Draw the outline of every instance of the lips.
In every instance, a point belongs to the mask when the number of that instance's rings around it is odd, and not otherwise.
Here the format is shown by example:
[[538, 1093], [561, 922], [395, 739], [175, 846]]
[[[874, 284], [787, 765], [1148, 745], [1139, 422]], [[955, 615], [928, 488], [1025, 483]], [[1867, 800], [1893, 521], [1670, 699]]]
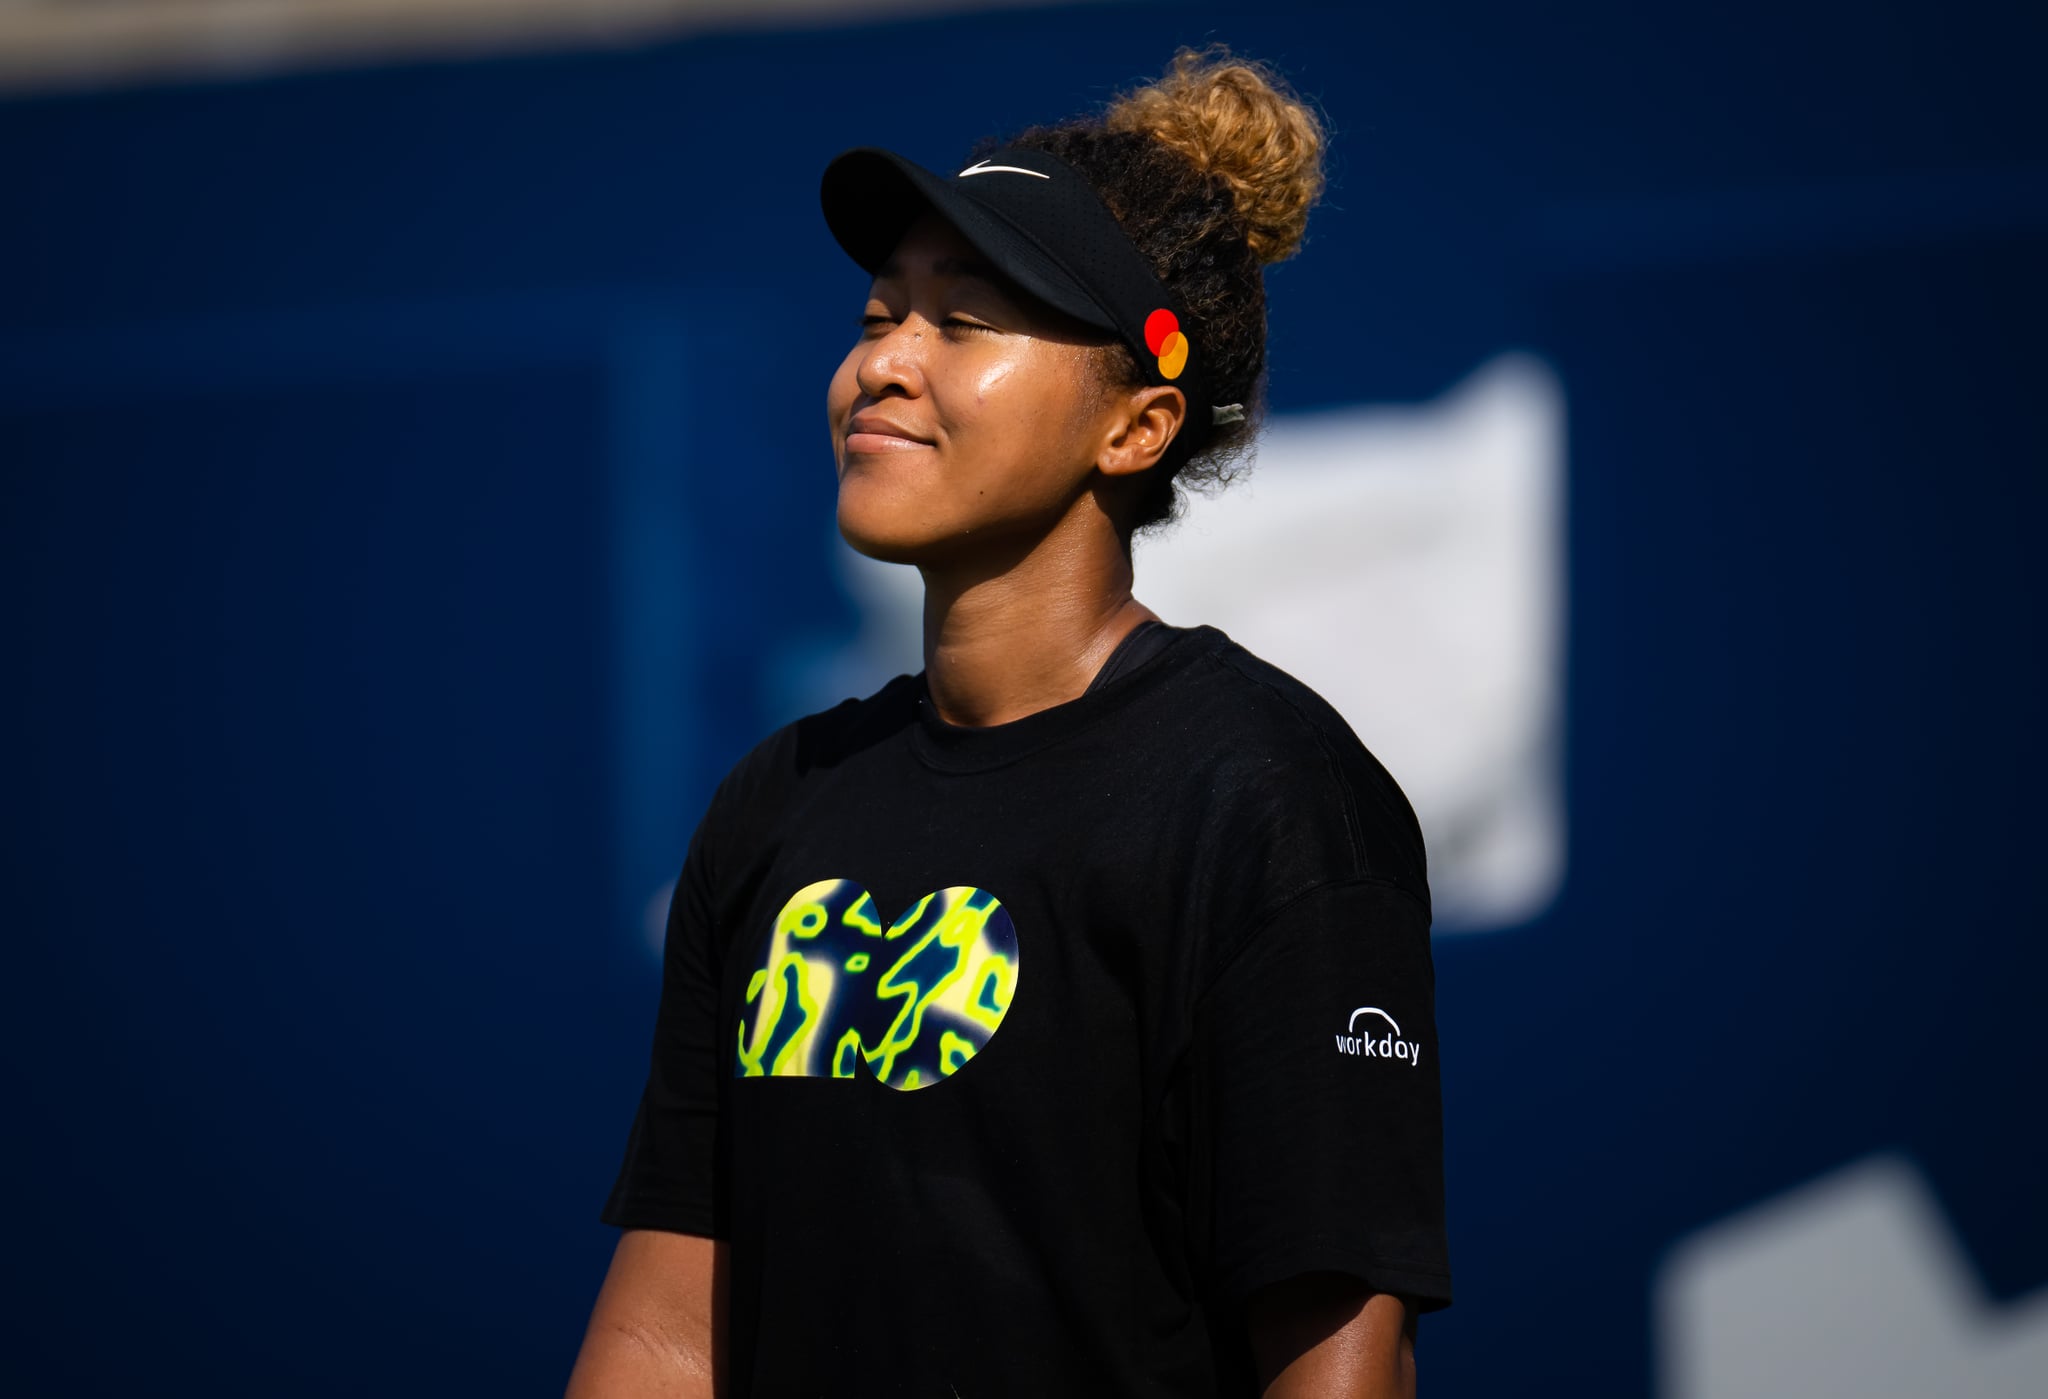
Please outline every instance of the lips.
[[930, 440], [918, 434], [905, 425], [879, 414], [863, 413], [854, 416], [848, 423], [846, 445], [849, 452], [869, 452], [913, 449], [932, 445]]

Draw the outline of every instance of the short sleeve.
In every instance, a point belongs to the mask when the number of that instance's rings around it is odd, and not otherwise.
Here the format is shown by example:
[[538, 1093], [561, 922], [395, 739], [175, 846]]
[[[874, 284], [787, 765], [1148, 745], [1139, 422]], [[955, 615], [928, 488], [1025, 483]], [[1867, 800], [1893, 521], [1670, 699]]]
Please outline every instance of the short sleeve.
[[1252, 932], [1216, 975], [1197, 1004], [1194, 1022], [1194, 1142], [1207, 1198], [1197, 1208], [1208, 1227], [1207, 1274], [1213, 1300], [1239, 1306], [1254, 1289], [1306, 1271], [1350, 1273], [1378, 1291], [1404, 1295], [1421, 1311], [1438, 1310], [1452, 1301], [1444, 1208], [1441, 1096], [1428, 913], [1421, 901], [1394, 883], [1367, 877], [1325, 881], [1290, 899]]
[[648, 1074], [630, 1131], [622, 1165], [599, 1218], [621, 1228], [652, 1228], [713, 1237], [725, 1237], [719, 1173], [721, 1093], [717, 1054], [719, 995], [714, 955], [714, 911], [709, 864], [711, 812], [707, 812], [691, 839], [671, 902], [664, 939], [662, 980]]

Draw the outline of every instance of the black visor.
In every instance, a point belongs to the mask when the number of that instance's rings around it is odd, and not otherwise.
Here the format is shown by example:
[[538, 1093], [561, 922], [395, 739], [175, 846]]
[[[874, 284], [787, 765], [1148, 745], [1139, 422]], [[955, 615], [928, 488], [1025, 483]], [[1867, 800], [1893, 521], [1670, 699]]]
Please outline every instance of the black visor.
[[896, 152], [860, 146], [840, 153], [826, 167], [821, 184], [822, 209], [833, 236], [858, 265], [874, 276], [920, 213], [931, 206], [1015, 284], [1060, 312], [1120, 337], [1132, 349], [1146, 383], [1179, 386], [1188, 398], [1189, 415], [1183, 430], [1206, 437], [1212, 406], [1203, 347], [1193, 344], [1185, 305], [1160, 282], [1114, 216], [1084, 179], [1056, 156], [1035, 149], [1003, 147], [950, 176], [938, 175]]

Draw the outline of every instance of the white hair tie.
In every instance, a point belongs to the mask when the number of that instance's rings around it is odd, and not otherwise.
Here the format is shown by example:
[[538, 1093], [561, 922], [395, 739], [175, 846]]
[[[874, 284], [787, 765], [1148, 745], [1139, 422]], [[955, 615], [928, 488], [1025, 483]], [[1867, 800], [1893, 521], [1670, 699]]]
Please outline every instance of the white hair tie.
[[1212, 424], [1222, 424], [1241, 421], [1245, 418], [1242, 402], [1225, 405], [1212, 405]]

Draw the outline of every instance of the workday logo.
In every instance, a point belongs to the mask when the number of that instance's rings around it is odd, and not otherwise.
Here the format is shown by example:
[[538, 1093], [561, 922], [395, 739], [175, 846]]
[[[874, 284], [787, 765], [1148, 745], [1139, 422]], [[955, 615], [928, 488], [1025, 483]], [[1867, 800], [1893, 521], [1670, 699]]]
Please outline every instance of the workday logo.
[[[1358, 1057], [1373, 1057], [1400, 1060], [1419, 1067], [1420, 1043], [1403, 1039], [1398, 1025], [1390, 1015], [1376, 1007], [1364, 1006], [1352, 1012], [1346, 1031], [1335, 1034], [1337, 1052]], [[1361, 1017], [1376, 1017], [1391, 1029], [1385, 1032], [1376, 1021], [1367, 1019], [1363, 1035], [1357, 1033]]]

